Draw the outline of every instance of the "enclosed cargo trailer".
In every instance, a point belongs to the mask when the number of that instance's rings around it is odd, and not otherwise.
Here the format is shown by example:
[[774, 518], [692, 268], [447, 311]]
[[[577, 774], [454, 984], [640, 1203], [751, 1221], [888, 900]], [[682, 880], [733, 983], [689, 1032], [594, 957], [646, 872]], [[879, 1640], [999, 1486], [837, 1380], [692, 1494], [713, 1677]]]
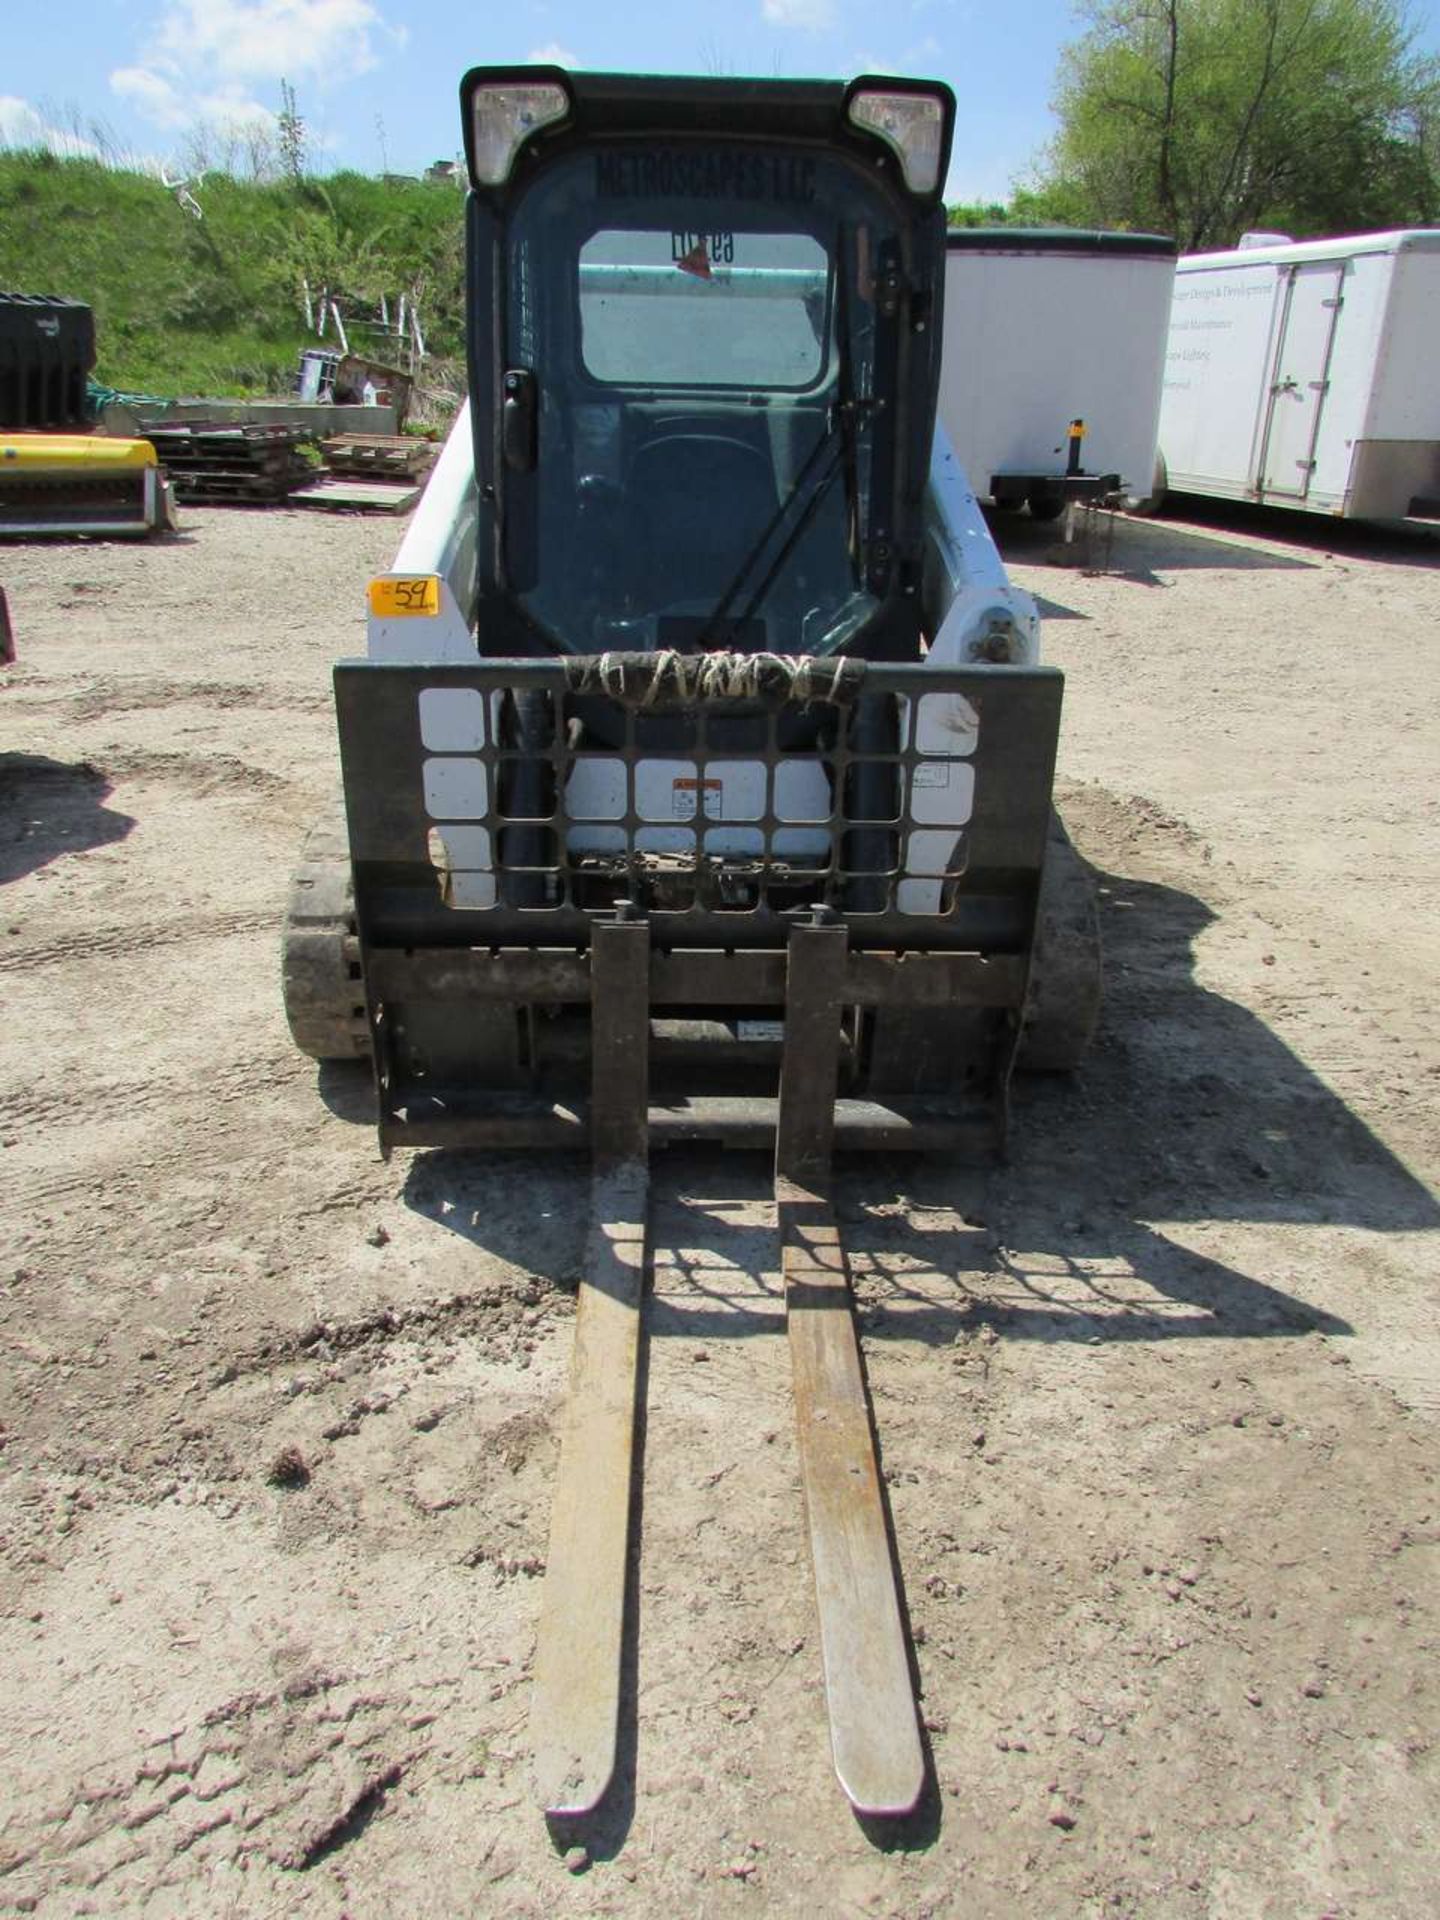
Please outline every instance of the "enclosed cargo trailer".
[[1028, 503], [1036, 517], [1054, 517], [1069, 500], [1122, 491], [1148, 491], [1155, 461], [1161, 386], [1176, 250], [1173, 240], [1149, 234], [996, 228], [951, 230], [947, 235], [940, 416], [976, 493], [1008, 507]]
[[1372, 520], [1440, 512], [1440, 230], [1417, 229], [1294, 243], [1266, 244], [1184, 257], [1177, 266], [1161, 413], [1158, 487]]

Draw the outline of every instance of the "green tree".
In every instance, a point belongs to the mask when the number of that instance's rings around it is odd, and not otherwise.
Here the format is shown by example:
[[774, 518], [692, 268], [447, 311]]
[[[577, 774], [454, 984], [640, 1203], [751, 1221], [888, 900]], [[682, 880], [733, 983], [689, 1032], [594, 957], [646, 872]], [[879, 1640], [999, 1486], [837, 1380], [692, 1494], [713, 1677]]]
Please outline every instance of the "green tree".
[[1055, 105], [1061, 130], [1041, 163], [1033, 197], [1089, 224], [1162, 230], [1174, 234], [1185, 251], [1233, 244], [1246, 228], [1273, 227], [1301, 236], [1424, 223], [1436, 217], [1439, 119], [1435, 65], [1413, 57], [1409, 22], [1399, 0], [1087, 0], [1085, 33], [1062, 54]]

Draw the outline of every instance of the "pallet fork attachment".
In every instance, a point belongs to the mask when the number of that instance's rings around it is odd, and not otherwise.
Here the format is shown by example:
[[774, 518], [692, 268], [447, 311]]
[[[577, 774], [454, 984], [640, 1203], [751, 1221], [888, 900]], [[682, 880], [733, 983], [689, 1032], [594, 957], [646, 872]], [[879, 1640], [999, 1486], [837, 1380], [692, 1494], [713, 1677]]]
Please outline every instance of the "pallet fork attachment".
[[[1049, 821], [1061, 678], [1046, 668], [819, 662], [765, 681], [763, 660], [707, 658], [739, 686], [673, 688], [650, 657], [607, 656], [613, 683], [597, 693], [595, 661], [342, 662], [335, 669], [359, 970], [375, 1067], [381, 1148], [592, 1146], [593, 1194], [536, 1657], [532, 1722], [536, 1797], [552, 1815], [584, 1815], [604, 1797], [616, 1768], [644, 1313], [649, 1152], [677, 1139], [770, 1149], [805, 1498], [835, 1769], [857, 1812], [892, 1817], [912, 1810], [924, 1789], [924, 1757], [845, 1254], [829, 1197], [832, 1148], [994, 1152], [1003, 1143], [1007, 1089], [1025, 1019]], [[740, 765], [753, 779], [739, 826], [712, 802]], [[510, 727], [520, 709], [547, 717], [527, 734]], [[585, 795], [599, 767], [607, 798]], [[867, 730], [877, 706], [894, 724]]]
[[[924, 1763], [846, 1265], [828, 1194], [848, 935], [843, 923], [827, 924], [823, 909], [790, 933], [775, 1161], [775, 1189], [801, 1464], [817, 1598], [833, 1757], [842, 1788], [861, 1815], [902, 1815], [914, 1809], [924, 1785]], [[592, 1811], [609, 1787], [616, 1761], [646, 1252], [650, 934], [645, 922], [619, 917], [597, 925], [591, 961], [593, 1037], [592, 1216], [576, 1328], [537, 1651], [531, 1722], [537, 1799], [551, 1816]]]

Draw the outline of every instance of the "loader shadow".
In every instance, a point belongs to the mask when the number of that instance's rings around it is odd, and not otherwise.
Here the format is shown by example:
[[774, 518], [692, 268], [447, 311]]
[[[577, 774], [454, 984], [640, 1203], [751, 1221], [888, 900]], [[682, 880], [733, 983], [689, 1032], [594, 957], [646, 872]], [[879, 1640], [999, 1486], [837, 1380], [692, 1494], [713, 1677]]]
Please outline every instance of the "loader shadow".
[[590, 1165], [587, 1157], [573, 1152], [542, 1154], [523, 1152], [480, 1154], [448, 1149], [417, 1151], [409, 1165], [403, 1187], [403, 1203], [415, 1213], [512, 1266], [569, 1292], [579, 1284], [590, 1217]]
[[1384, 1232], [1440, 1226], [1437, 1199], [1339, 1095], [1250, 1008], [1204, 987], [1194, 976], [1194, 944], [1218, 913], [1197, 895], [1162, 882], [1092, 868], [1104, 941], [1106, 1002], [1096, 1053], [1074, 1081], [1035, 1075], [1024, 1081], [1013, 1158], [1054, 1149], [1054, 1125], [1078, 1120], [1081, 1154], [1098, 1165], [1097, 1191], [1142, 1231], [1154, 1217], [1354, 1226]]
[[[1106, 1003], [1096, 1047], [1079, 1076], [1017, 1076], [1008, 1168], [991, 1178], [985, 1201], [961, 1223], [955, 1170], [936, 1163], [864, 1163], [848, 1180], [846, 1242], [870, 1337], [915, 1339], [938, 1346], [985, 1325], [1007, 1339], [1103, 1342], [1289, 1337], [1314, 1332], [1345, 1336], [1355, 1329], [1322, 1301], [1301, 1301], [1275, 1282], [1182, 1245], [1154, 1221], [1355, 1228], [1379, 1233], [1433, 1231], [1440, 1226], [1438, 1199], [1330, 1086], [1250, 1009], [1199, 984], [1192, 967], [1193, 942], [1216, 916], [1205, 902], [1180, 888], [1091, 869], [1098, 884], [1106, 968]], [[910, 1196], [903, 1212], [892, 1201], [898, 1187]]]
[[335, 1117], [353, 1125], [376, 1126], [378, 1111], [371, 1062], [367, 1058], [350, 1060], [325, 1060], [317, 1063], [317, 1090], [326, 1109]]
[[1051, 599], [1045, 595], [1032, 591], [1032, 597], [1042, 620], [1047, 621], [1066, 620], [1087, 621], [1091, 619], [1090, 615]]
[[133, 817], [110, 810], [104, 803], [113, 789], [110, 780], [90, 762], [62, 763], [46, 756], [23, 753], [0, 753], [0, 886], [20, 878], [67, 854], [87, 851], [123, 839], [136, 823]]
[[[836, 1162], [837, 1211], [873, 1331], [884, 1332], [889, 1300], [908, 1300], [905, 1336], [943, 1342], [985, 1320], [1014, 1338], [1126, 1341], [1275, 1337], [1351, 1330], [1333, 1311], [1173, 1240], [1152, 1222], [1243, 1222], [1404, 1232], [1440, 1227], [1438, 1200], [1360, 1118], [1254, 1011], [1203, 986], [1194, 976], [1193, 943], [1217, 915], [1203, 899], [1176, 886], [1095, 869], [1106, 952], [1106, 1003], [1096, 1047], [1080, 1075], [1016, 1077], [1008, 1168], [967, 1175], [970, 1193], [985, 1192], [979, 1215], [959, 1195], [961, 1172], [943, 1161], [872, 1155]], [[656, 1155], [653, 1215], [664, 1201], [669, 1257], [691, 1298], [682, 1311], [652, 1294], [647, 1315], [652, 1338], [743, 1339], [774, 1320], [774, 1235], [745, 1210], [769, 1192], [770, 1167], [762, 1157], [691, 1146]], [[478, 1156], [438, 1150], [415, 1156], [405, 1184], [406, 1203], [501, 1258], [570, 1286], [579, 1271], [588, 1206], [586, 1161], [580, 1156]], [[923, 1269], [950, 1276], [943, 1297], [905, 1278]]]

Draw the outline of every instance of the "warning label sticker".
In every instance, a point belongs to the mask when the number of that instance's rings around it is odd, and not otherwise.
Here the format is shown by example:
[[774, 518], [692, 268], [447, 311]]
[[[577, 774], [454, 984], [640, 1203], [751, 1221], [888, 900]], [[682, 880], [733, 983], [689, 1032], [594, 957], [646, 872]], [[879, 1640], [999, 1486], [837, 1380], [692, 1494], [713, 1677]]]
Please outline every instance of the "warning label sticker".
[[705, 799], [705, 811], [708, 817], [720, 819], [723, 785], [719, 778], [704, 778], [692, 777], [676, 777], [673, 783], [672, 815], [675, 820], [693, 820], [700, 807], [700, 798], [703, 792]]

